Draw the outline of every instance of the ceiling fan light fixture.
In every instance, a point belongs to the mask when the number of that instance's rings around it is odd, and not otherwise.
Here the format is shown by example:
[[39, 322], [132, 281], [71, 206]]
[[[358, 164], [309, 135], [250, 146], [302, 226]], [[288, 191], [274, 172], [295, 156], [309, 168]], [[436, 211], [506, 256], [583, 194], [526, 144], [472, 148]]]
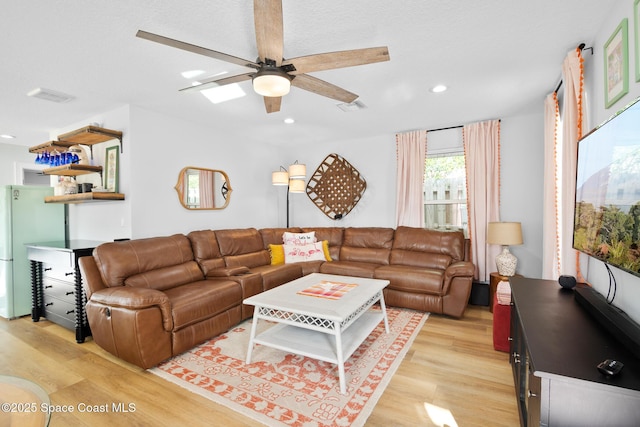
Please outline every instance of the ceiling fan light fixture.
[[255, 92], [263, 96], [270, 97], [280, 97], [289, 93], [291, 85], [291, 79], [285, 72], [278, 68], [274, 67], [263, 67], [257, 72], [253, 78], [253, 87]]

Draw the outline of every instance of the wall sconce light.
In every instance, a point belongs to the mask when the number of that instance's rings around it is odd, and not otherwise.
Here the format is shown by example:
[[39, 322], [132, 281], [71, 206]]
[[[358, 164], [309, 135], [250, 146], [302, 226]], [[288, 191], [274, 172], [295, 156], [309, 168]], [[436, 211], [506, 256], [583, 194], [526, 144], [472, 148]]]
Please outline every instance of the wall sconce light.
[[299, 164], [297, 160], [291, 165], [290, 165], [288, 170], [281, 166], [279, 171], [272, 172], [272, 185], [281, 186], [287, 186], [286, 211], [286, 227], [289, 228], [289, 193], [305, 193], [306, 185], [305, 181], [306, 173], [306, 165]]
[[511, 276], [515, 275], [517, 263], [517, 259], [514, 255], [510, 253], [508, 245], [519, 245], [523, 244], [521, 222], [489, 222], [487, 232], [487, 244], [498, 244], [503, 246], [503, 251], [496, 258], [496, 264], [499, 274], [503, 276]]

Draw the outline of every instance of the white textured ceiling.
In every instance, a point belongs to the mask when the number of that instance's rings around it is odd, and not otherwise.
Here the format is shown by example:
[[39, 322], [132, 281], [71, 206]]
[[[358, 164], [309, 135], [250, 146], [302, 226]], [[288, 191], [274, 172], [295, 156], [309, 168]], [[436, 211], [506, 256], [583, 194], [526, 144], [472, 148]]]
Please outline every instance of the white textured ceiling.
[[[250, 80], [241, 84], [248, 96], [214, 106], [199, 93], [178, 93], [179, 89], [190, 85], [179, 73], [199, 68], [211, 75], [225, 71], [231, 74], [249, 71], [240, 67], [136, 38], [135, 33], [140, 29], [251, 60], [256, 58], [252, 0], [106, 0], [3, 0], [0, 30], [0, 132], [18, 136], [12, 143], [31, 146], [48, 140], [48, 132], [127, 104], [213, 126], [219, 135], [244, 140], [292, 141], [300, 143], [350, 139], [410, 130], [449, 126], [510, 115], [540, 103], [559, 80], [561, 63], [567, 52], [583, 41], [589, 45], [614, 1], [590, 0], [484, 0], [480, 1], [390, 0], [283, 0], [285, 58], [325, 52], [387, 45], [391, 61], [311, 74], [357, 94], [368, 109], [346, 113], [335, 107], [339, 102], [294, 88], [284, 99], [280, 113], [266, 114], [262, 99], [252, 91]], [[73, 102], [57, 104], [25, 96], [37, 86], [75, 95]], [[432, 94], [428, 89], [441, 82], [451, 88], [443, 94]], [[283, 118], [294, 117], [296, 125], [284, 126]]]

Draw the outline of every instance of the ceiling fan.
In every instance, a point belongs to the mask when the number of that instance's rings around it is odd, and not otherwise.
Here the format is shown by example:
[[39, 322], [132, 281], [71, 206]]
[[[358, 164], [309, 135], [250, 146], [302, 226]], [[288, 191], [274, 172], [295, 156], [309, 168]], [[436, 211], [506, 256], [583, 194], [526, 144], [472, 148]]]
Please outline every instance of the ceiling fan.
[[212, 78], [201, 82], [201, 84], [181, 89], [181, 91], [199, 91], [207, 88], [252, 80], [254, 91], [263, 96], [267, 113], [279, 112], [281, 104], [282, 96], [288, 94], [290, 85], [349, 104], [357, 99], [357, 95], [330, 83], [309, 75], [306, 73], [368, 64], [390, 60], [387, 46], [323, 53], [289, 59], [283, 59], [283, 27], [282, 0], [254, 0], [254, 17], [258, 57], [254, 62], [209, 49], [140, 30], [136, 33], [137, 37], [145, 39], [169, 46], [253, 69], [246, 73], [223, 78]]

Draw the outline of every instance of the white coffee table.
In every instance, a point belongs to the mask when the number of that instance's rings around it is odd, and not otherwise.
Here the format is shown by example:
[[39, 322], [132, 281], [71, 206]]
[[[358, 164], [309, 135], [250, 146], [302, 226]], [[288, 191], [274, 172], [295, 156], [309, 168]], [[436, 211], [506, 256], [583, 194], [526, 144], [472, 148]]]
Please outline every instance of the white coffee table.
[[[314, 273], [243, 300], [245, 304], [255, 306], [246, 363], [251, 363], [252, 350], [255, 344], [259, 344], [338, 365], [340, 392], [346, 394], [344, 363], [371, 333], [380, 322], [384, 320], [385, 330], [389, 332], [388, 320], [382, 291], [389, 284], [389, 280], [382, 280]], [[357, 285], [337, 299], [305, 295], [297, 293], [324, 281]], [[260, 318], [279, 323], [256, 337], [257, 323]], [[381, 310], [370, 310], [376, 302], [380, 303]]]

